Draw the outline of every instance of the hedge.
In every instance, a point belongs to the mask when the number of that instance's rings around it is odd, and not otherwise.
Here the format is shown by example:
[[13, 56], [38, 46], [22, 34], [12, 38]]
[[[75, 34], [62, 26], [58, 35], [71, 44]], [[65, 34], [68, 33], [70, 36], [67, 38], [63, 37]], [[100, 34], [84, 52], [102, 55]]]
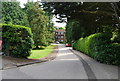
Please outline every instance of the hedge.
[[111, 37], [112, 36], [105, 33], [95, 33], [97, 34], [93, 34], [85, 38], [81, 38], [73, 44], [73, 48], [82, 52], [101, 62], [103, 63], [112, 64], [120, 65], [120, 44], [116, 43], [112, 43], [110, 39]]
[[4, 55], [9, 56], [19, 57], [22, 58], [26, 58], [30, 55], [33, 43], [33, 38], [32, 40], [33, 36], [30, 28], [18, 25], [1, 24], [0, 23], [0, 27], [2, 27], [2, 39], [3, 43], [2, 46], [2, 50], [4, 53]]

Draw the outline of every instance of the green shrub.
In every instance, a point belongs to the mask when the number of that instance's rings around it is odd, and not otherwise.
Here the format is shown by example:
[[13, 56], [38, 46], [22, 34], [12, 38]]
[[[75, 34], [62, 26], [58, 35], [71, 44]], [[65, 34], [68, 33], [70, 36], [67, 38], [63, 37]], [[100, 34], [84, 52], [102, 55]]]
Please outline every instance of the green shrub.
[[87, 52], [85, 53], [90, 54], [90, 56], [94, 58], [94, 56], [95, 54], [93, 53], [100, 52], [104, 49], [103, 48], [106, 44], [110, 44], [111, 43], [110, 38], [112, 37], [107, 35], [109, 34], [103, 33], [99, 33], [91, 35], [89, 37], [88, 36], [86, 41], [89, 41], [87, 42], [86, 43]]
[[[78, 45], [78, 49], [82, 51], [82, 52], [86, 52], [84, 51], [85, 49], [85, 39], [81, 38], [80, 40], [79, 38]], [[81, 41], [81, 42], [80, 43], [80, 41]], [[79, 46], [79, 44], [80, 44], [80, 45]]]
[[101, 47], [97, 48], [99, 50], [95, 52], [94, 55], [95, 55], [94, 58], [99, 61], [104, 63], [111, 64], [115, 64], [120, 65], [120, 54], [119, 56], [120, 50], [120, 45], [116, 43], [115, 45], [115, 43], [111, 44], [113, 43], [109, 44], [101, 45]]
[[86, 54], [99, 61], [103, 63], [111, 64], [115, 64], [120, 65], [120, 44], [116, 43], [112, 43], [110, 39], [112, 36], [111, 34], [105, 33], [95, 33], [97, 34], [93, 34], [85, 38], [81, 38], [73, 44], [73, 48], [80, 51], [85, 53]]
[[120, 43], [120, 29], [115, 29], [114, 33], [113, 31], [113, 35], [111, 39], [111, 40], [116, 43]]
[[2, 45], [3, 49], [2, 49], [5, 55], [7, 55], [17, 57], [27, 58], [28, 55], [29, 57], [32, 48], [33, 42], [31, 29], [27, 27], [16, 25], [1, 24], [0, 23], [0, 27], [2, 27], [2, 34], [3, 46]]

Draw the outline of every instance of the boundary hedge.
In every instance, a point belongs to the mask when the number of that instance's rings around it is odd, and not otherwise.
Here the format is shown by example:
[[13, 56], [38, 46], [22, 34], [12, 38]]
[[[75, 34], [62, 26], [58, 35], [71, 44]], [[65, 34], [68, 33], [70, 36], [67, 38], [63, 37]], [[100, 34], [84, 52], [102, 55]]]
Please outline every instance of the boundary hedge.
[[8, 24], [0, 24], [0, 27], [2, 27], [2, 39], [3, 43], [2, 46], [2, 50], [6, 56], [10, 56], [19, 57], [26, 58], [30, 55], [33, 43], [33, 36], [30, 28], [24, 26]]
[[110, 39], [111, 37], [111, 35], [109, 35], [106, 33], [95, 33], [97, 34], [93, 34], [85, 38], [81, 38], [74, 43], [73, 45], [73, 49], [79, 50], [80, 51], [86, 54], [99, 61], [100, 62], [108, 64], [111, 64], [120, 65], [120, 44], [116, 43], [112, 43]]

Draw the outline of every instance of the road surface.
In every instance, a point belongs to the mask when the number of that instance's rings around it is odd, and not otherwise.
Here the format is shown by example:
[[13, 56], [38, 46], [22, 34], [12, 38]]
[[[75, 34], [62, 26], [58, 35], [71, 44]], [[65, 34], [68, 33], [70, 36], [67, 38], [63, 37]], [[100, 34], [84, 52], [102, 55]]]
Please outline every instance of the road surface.
[[[65, 47], [65, 45], [63, 44], [59, 44], [58, 47], [58, 53], [56, 59], [51, 61], [29, 65], [17, 68], [15, 68], [4, 70], [2, 72], [2, 78], [5, 79], [87, 79], [91, 78], [96, 79], [118, 79], [118, 67], [110, 65], [103, 64], [99, 63], [87, 56], [79, 52], [75, 51], [73, 52], [70, 47]], [[82, 55], [80, 57], [74, 54]]]

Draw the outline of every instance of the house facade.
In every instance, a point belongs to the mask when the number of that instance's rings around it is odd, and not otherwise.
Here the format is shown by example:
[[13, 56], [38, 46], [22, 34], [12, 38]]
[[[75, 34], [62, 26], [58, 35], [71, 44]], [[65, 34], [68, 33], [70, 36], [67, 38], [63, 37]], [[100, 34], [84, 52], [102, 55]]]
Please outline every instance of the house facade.
[[56, 29], [55, 32], [55, 42], [58, 42], [56, 41], [61, 42], [65, 42], [66, 40], [65, 33], [65, 29]]

